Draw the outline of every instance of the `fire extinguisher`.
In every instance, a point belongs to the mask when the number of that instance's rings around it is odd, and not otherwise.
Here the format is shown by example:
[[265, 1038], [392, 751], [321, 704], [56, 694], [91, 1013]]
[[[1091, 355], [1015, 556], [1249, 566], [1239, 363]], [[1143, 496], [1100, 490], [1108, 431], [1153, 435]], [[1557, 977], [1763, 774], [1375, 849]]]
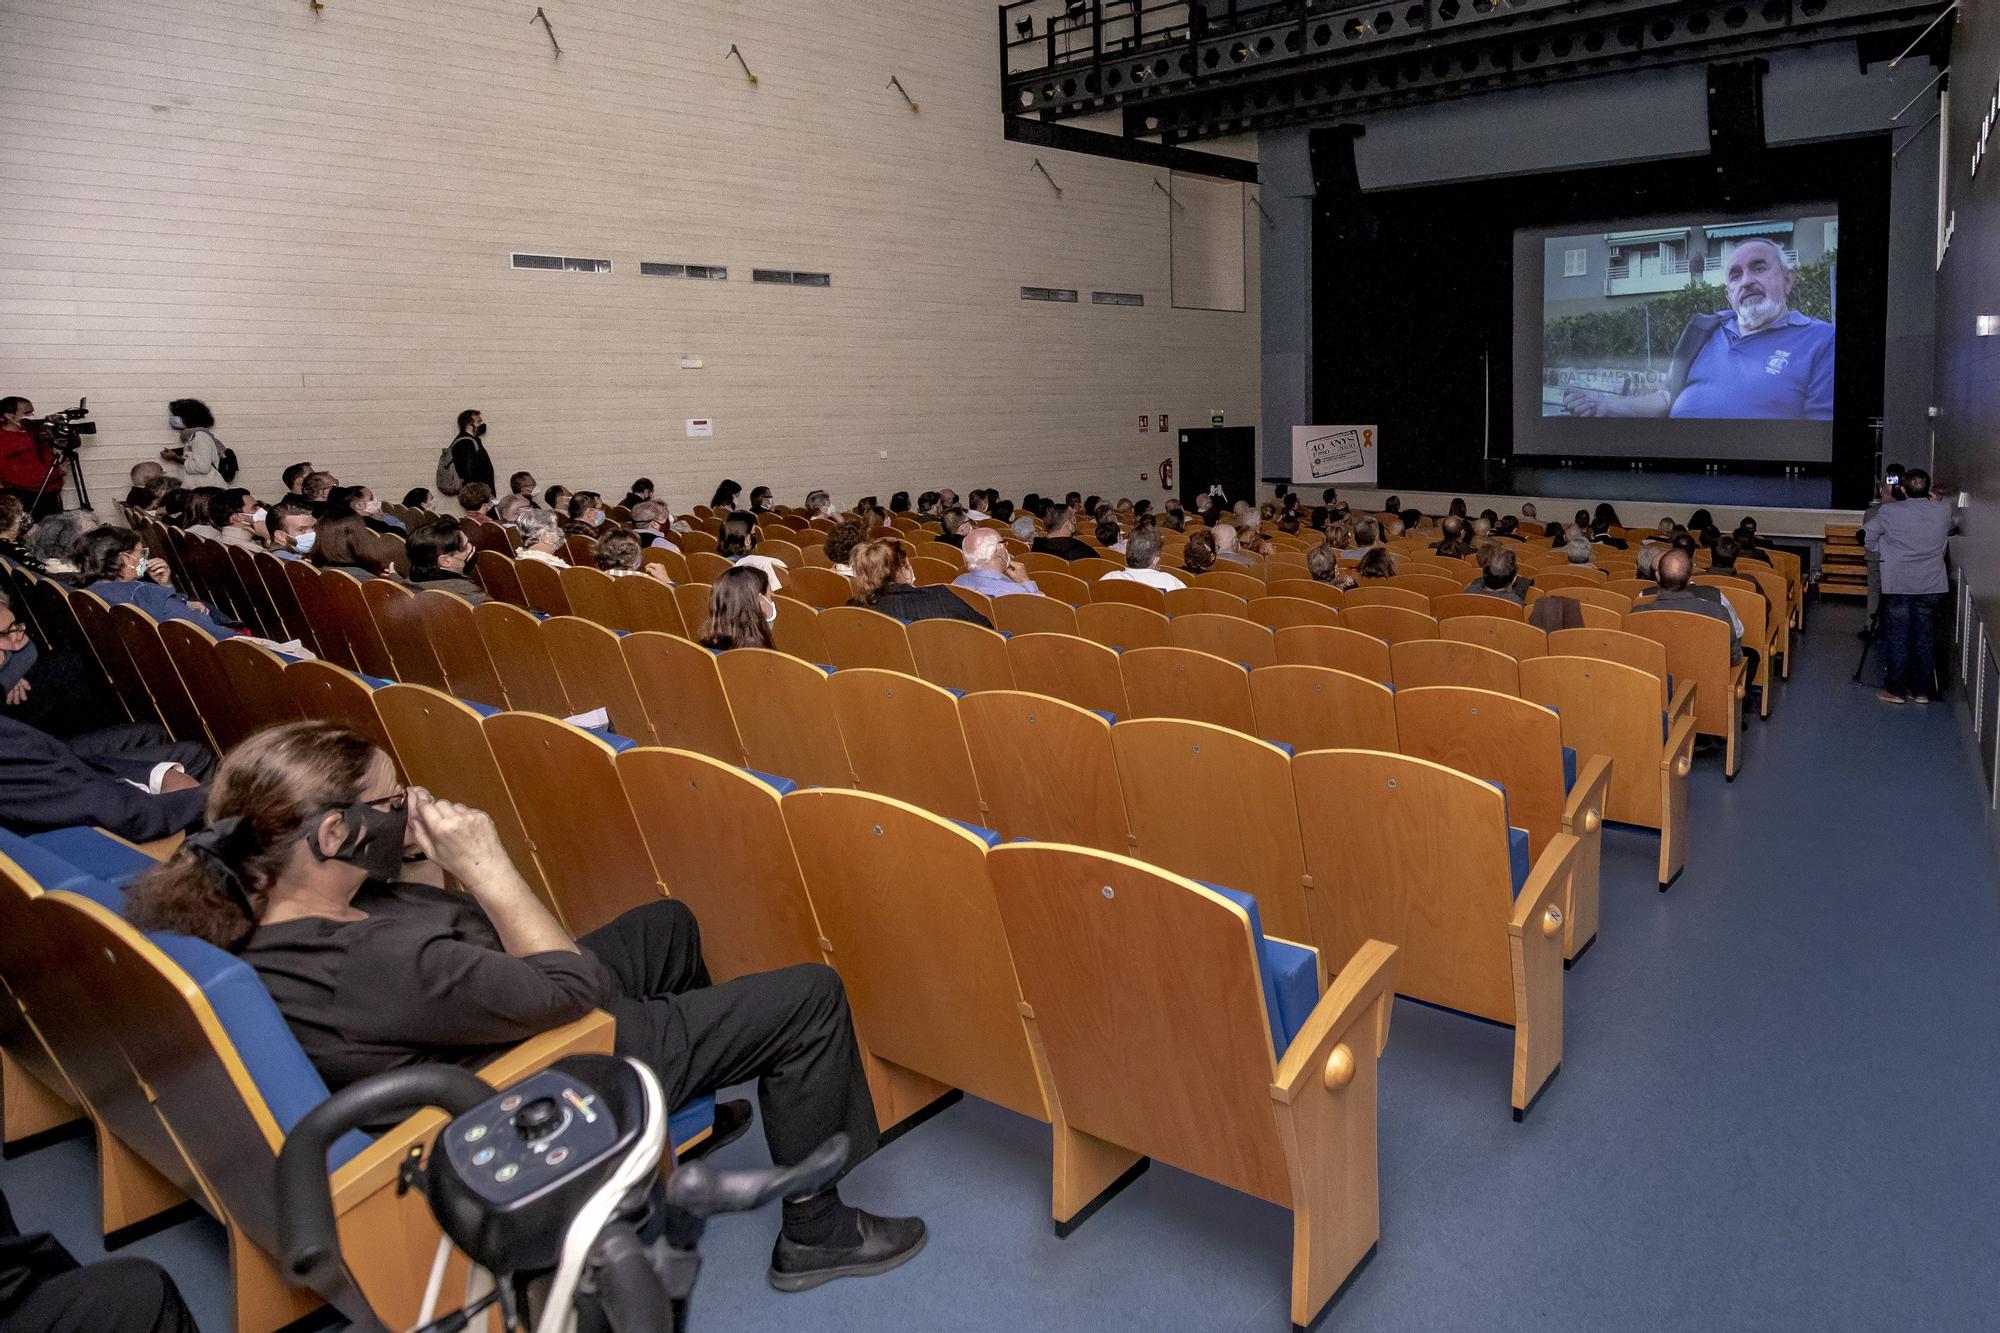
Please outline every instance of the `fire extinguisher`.
[[1158, 469], [1160, 480], [1163, 490], [1172, 491], [1173, 484], [1174, 463], [1172, 459], [1163, 459], [1160, 463]]

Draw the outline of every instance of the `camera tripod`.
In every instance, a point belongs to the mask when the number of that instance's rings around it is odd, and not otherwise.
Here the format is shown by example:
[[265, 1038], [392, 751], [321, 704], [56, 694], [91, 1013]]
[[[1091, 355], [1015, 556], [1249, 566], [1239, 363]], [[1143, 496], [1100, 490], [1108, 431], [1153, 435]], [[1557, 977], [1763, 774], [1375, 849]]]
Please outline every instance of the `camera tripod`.
[[[77, 508], [86, 511], [94, 511], [81, 466], [80, 456], [74, 446], [52, 445], [50, 449], [51, 460], [36, 493], [43, 496], [49, 493], [50, 485], [59, 470], [67, 468], [69, 478], [73, 481], [77, 496]], [[62, 510], [60, 488], [57, 488], [57, 511]]]

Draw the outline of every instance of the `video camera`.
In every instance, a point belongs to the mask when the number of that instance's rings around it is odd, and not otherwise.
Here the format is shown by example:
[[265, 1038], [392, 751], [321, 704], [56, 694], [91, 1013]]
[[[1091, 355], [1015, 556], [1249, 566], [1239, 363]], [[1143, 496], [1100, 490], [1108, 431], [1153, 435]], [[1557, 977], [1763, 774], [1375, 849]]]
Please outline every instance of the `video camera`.
[[78, 437], [97, 433], [97, 423], [88, 419], [87, 397], [80, 399], [77, 407], [53, 412], [44, 417], [24, 420], [23, 424], [33, 430], [44, 447], [61, 454], [73, 455], [79, 447]]

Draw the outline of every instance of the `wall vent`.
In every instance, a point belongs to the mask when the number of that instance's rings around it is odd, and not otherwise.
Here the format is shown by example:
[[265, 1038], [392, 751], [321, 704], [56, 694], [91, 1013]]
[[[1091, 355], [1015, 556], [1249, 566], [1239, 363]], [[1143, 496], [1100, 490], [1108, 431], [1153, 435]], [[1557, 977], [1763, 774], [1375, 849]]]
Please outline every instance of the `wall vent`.
[[1137, 293], [1094, 291], [1092, 295], [1092, 303], [1098, 305], [1127, 306], [1143, 306], [1145, 302], [1143, 294]]
[[830, 288], [830, 274], [825, 273], [768, 269], [753, 269], [753, 282], [767, 284]]
[[691, 265], [650, 261], [642, 261], [639, 267], [642, 275], [651, 276], [711, 280], [727, 280], [728, 270], [723, 266]]
[[613, 265], [609, 259], [567, 257], [563, 256], [517, 253], [511, 255], [511, 267], [518, 269], [582, 272], [611, 272]]
[[1020, 291], [1022, 300], [1074, 303], [1078, 300], [1078, 291], [1074, 289], [1060, 289], [1036, 287], [1021, 287]]

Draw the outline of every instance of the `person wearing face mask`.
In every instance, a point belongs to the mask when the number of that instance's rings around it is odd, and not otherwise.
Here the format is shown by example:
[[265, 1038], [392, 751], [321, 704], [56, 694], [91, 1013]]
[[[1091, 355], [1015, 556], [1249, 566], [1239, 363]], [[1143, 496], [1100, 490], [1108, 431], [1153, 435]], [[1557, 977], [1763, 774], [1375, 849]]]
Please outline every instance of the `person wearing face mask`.
[[265, 521], [268, 525], [271, 553], [283, 559], [303, 559], [310, 554], [317, 539], [316, 533], [317, 521], [313, 506], [299, 500], [285, 500], [267, 512]]
[[466, 570], [475, 555], [475, 548], [457, 519], [442, 517], [420, 525], [409, 535], [406, 552], [411, 563], [409, 582], [420, 587], [452, 593], [475, 605], [489, 601], [487, 594], [467, 576]]
[[485, 485], [491, 494], [496, 487], [495, 467], [482, 441], [488, 428], [479, 409], [465, 409], [458, 416], [458, 434], [450, 445], [451, 466], [456, 473], [460, 486], [478, 483]]
[[78, 567], [83, 586], [109, 604], [132, 604], [158, 621], [182, 620], [191, 621], [218, 639], [231, 636], [235, 632], [214, 620], [203, 603], [186, 599], [173, 589], [169, 567], [163, 559], [150, 556], [138, 534], [127, 528], [101, 527], [87, 534], [79, 545]]
[[739, 565], [723, 573], [712, 585], [707, 614], [698, 641], [713, 652], [720, 652], [736, 648], [770, 648], [774, 645], [771, 629], [779, 613], [774, 600], [769, 594], [769, 582], [762, 569], [747, 565]]
[[555, 515], [543, 510], [527, 510], [517, 515], [515, 525], [522, 541], [516, 552], [516, 559], [536, 561], [560, 570], [570, 566], [561, 553], [565, 545], [565, 538], [562, 528]]
[[247, 489], [233, 488], [198, 495], [193, 510], [197, 522], [187, 530], [192, 535], [205, 537], [231, 545], [258, 547], [264, 512]]
[[223, 476], [223, 447], [213, 433], [215, 421], [211, 412], [201, 400], [186, 399], [172, 401], [168, 406], [170, 428], [178, 434], [179, 444], [161, 451], [161, 459], [180, 465], [184, 485], [189, 488], [224, 485], [230, 479]]
[[38, 519], [62, 509], [61, 493], [68, 476], [60, 466], [52, 466], [55, 460], [34, 428], [24, 424], [35, 412], [32, 403], [22, 396], [0, 397], [0, 487], [19, 498], [31, 519]]
[[[308, 1056], [332, 1091], [388, 1070], [441, 1061], [475, 1069], [509, 1047], [603, 1007], [616, 1018], [615, 1052], [655, 1070], [671, 1109], [727, 1086], [756, 1080], [770, 1156], [781, 1167], [802, 1160], [837, 1131], [850, 1136], [852, 1165], [874, 1151], [879, 1135], [843, 989], [833, 969], [813, 963], [711, 983], [702, 955], [699, 925], [685, 904], [663, 899], [633, 909], [580, 939], [572, 937], [513, 868], [489, 815], [398, 785], [392, 761], [360, 735], [331, 722], [297, 722], [262, 730], [233, 750], [214, 783], [207, 828], [130, 886], [125, 913], [137, 928], [193, 934], [237, 954], [256, 970]], [[920, 1219], [876, 1217], [847, 1205], [833, 1187], [787, 1200], [768, 1278], [779, 1290], [800, 1291], [838, 1277], [881, 1273], [917, 1255], [926, 1239]], [[743, 1133], [752, 1118], [747, 1103], [725, 1102], [716, 1105], [715, 1147]], [[462, 892], [411, 881], [402, 870], [412, 850], [464, 887]]]
[[600, 494], [592, 491], [573, 492], [568, 502], [566, 531], [593, 537], [605, 521], [605, 514]]
[[370, 488], [364, 485], [335, 487], [328, 495], [323, 506], [322, 521], [352, 515], [360, 518], [371, 531], [383, 534], [400, 534], [405, 531], [404, 525], [383, 513], [383, 507]]

